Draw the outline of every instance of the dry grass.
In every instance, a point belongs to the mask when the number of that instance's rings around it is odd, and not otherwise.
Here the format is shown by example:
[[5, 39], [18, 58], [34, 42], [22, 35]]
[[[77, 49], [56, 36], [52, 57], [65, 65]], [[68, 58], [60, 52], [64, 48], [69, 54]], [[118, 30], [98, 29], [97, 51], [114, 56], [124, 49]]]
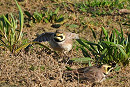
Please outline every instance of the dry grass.
[[[66, 70], [65, 65], [69, 66], [74, 69], [79, 68], [85, 66], [87, 66], [87, 64], [83, 64], [85, 65], [74, 63], [70, 64], [66, 64], [63, 62], [58, 62], [59, 59], [66, 58], [66, 56], [62, 55], [61, 56], [57, 56], [53, 51], [51, 52], [45, 49], [40, 47], [41, 46], [34, 45], [34, 49], [33, 47], [26, 55], [23, 49], [19, 54], [15, 56], [11, 54], [7, 50], [3, 49], [0, 49], [0, 87], [87, 87], [91, 85], [79, 83], [76, 79], [71, 82], [67, 81], [67, 82], [62, 78], [63, 70]], [[101, 29], [101, 26], [103, 26], [110, 31], [115, 28], [120, 30], [119, 27], [120, 29], [118, 22], [124, 19], [128, 20], [125, 15], [122, 16], [118, 15], [116, 16], [101, 16], [93, 18], [89, 16], [84, 18], [85, 19], [81, 21], [86, 21], [90, 26], [86, 28], [83, 32], [79, 33], [80, 37], [84, 38], [88, 40], [93, 40], [91, 31], [89, 28], [91, 27], [95, 29], [98, 35]], [[94, 85], [94, 87], [130, 87], [130, 64], [126, 67], [122, 68], [122, 70], [118, 72], [113, 72], [106, 81], [102, 82], [104, 83]], [[36, 36], [36, 34], [40, 34], [44, 32], [49, 32], [54, 31], [57, 29], [51, 27], [51, 24], [37, 23], [39, 24], [35, 24], [32, 26], [24, 26], [24, 32], [26, 32], [26, 36], [24, 36], [24, 38], [28, 38], [31, 42]], [[22, 9], [30, 11], [32, 14], [35, 10], [40, 11], [43, 7], [47, 7], [52, 9], [54, 8], [52, 4], [49, 4], [50, 2], [51, 1], [41, 0], [36, 1], [30, 0], [27, 4], [24, 0], [24, 2], [20, 2], [20, 5], [22, 5]], [[15, 2], [14, 2], [10, 0], [0, 0], [0, 10], [1, 8], [0, 14], [7, 14], [5, 13], [13, 12], [17, 13], [16, 9]], [[72, 51], [68, 53], [67, 58], [71, 58], [75, 57], [79, 58], [83, 56], [80, 51], [76, 51], [75, 46]], [[64, 24], [63, 26], [59, 27], [65, 30], [65, 31], [78, 32], [83, 29], [82, 28], [82, 24], [78, 29], [66, 27]], [[67, 23], [72, 23], [79, 24], [81, 23], [77, 19], [83, 16], [82, 15], [78, 13], [76, 13], [76, 19], [68, 21]], [[123, 28], [126, 33], [130, 31], [128, 26], [123, 26]], [[71, 12], [67, 13], [72, 17]], [[48, 46], [49, 46], [48, 43], [43, 43]]]
[[[55, 54], [48, 52], [45, 49], [37, 47], [39, 48], [34, 48], [31, 53], [30, 51], [28, 54], [23, 53], [25, 52], [20, 52], [20, 54], [16, 56], [14, 56], [8, 53], [1, 54], [0, 57], [0, 87], [79, 87], [85, 87], [89, 85], [87, 84], [78, 83], [78, 81], [73, 79], [73, 81], [71, 82], [67, 81], [67, 82], [62, 78], [63, 70], [65, 70], [65, 68], [66, 64], [64, 63], [58, 62], [56, 59], [60, 57], [55, 56]], [[93, 87], [108, 87], [129, 87], [130, 79], [130, 68], [129, 66], [124, 68], [121, 71], [112, 73], [107, 80], [100, 84], [97, 84]], [[73, 64], [67, 65], [73, 68], [73, 69], [76, 68], [83, 67], [83, 65]], [[78, 56], [78, 55], [69, 54], [69, 57]], [[37, 50], [38, 49], [40, 50]]]

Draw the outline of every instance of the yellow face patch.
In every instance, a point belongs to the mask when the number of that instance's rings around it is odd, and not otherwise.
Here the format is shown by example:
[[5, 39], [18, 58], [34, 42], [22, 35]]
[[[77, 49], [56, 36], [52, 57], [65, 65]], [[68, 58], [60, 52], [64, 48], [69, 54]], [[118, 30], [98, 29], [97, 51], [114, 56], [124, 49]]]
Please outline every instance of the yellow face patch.
[[110, 73], [107, 71], [109, 71], [108, 68], [112, 67], [108, 65], [103, 65], [105, 71], [105, 75], [106, 74]]
[[60, 42], [64, 40], [65, 40], [65, 35], [63, 34], [56, 33], [56, 36], [55, 34], [54, 39]]
[[56, 34], [57, 38], [59, 36], [63, 36], [63, 34], [57, 33]]

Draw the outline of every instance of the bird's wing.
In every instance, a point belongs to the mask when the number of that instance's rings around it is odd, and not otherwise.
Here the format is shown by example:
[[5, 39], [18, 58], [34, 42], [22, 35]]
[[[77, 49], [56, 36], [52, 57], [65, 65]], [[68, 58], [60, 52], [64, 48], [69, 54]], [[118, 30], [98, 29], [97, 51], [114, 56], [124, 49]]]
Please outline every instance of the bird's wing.
[[[90, 67], [80, 68], [76, 70], [76, 69], [71, 71], [66, 71], [64, 72], [64, 75], [66, 75], [67, 77], [69, 77], [73, 75], [75, 79], [78, 79], [79, 78], [80, 80], [86, 80], [86, 81], [90, 81], [91, 82], [91, 81], [94, 82], [95, 81], [95, 72], [94, 72], [90, 69]], [[73, 74], [74, 74], [74, 75]]]
[[93, 81], [94, 82], [95, 81], [95, 77], [96, 73], [92, 71], [87, 71], [89, 72], [85, 72], [80, 75], [79, 76], [80, 79], [90, 81], [90, 82]]
[[95, 67], [84, 67], [86, 68], [82, 68], [78, 69], [79, 74], [79, 78], [83, 80], [94, 81], [95, 81], [96, 71], [97, 73], [97, 68]]
[[[55, 34], [51, 32], [45, 32], [47, 33], [43, 33], [33, 40], [34, 43], [35, 41], [38, 42], [42, 42], [49, 41], [51, 37], [51, 35]], [[29, 51], [29, 47], [33, 46], [31, 45], [33, 44], [29, 44], [25, 49], [26, 53], [27, 52]]]
[[81, 80], [94, 81], [95, 81], [95, 74], [94, 76], [95, 73], [94, 72], [90, 70], [90, 67], [86, 67], [84, 68], [80, 68], [76, 70], [73, 70], [73, 73], [77, 76], [74, 78], [78, 79], [79, 78]]
[[42, 42], [49, 41], [51, 37], [51, 35], [55, 34], [51, 32], [45, 32], [47, 33], [43, 33], [33, 40], [33, 41]]

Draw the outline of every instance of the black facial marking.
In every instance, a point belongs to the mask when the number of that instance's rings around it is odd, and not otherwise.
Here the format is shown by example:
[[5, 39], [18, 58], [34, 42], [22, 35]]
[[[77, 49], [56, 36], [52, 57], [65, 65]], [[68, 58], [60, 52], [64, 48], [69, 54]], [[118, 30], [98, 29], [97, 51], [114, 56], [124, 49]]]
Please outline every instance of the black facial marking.
[[55, 38], [53, 39], [57, 42], [63, 42], [59, 40], [60, 39]]
[[62, 40], [63, 38], [63, 36], [57, 36], [60, 37]]
[[61, 42], [65, 40], [63, 38], [63, 36], [57, 36], [60, 37], [62, 39], [64, 40], [59, 40], [60, 39], [55, 38], [53, 39], [57, 42]]
[[104, 73], [102, 74], [106, 75], [108, 74]]

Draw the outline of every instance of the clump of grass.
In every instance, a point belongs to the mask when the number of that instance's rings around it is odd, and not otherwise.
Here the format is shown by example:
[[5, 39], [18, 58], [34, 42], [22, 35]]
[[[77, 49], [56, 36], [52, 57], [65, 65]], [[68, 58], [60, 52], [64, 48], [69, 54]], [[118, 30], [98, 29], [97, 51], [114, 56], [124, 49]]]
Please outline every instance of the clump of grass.
[[[127, 38], [126, 40], [123, 35], [124, 34], [122, 29], [121, 27], [121, 32], [120, 32], [116, 29], [114, 29], [110, 35], [110, 37], [107, 31], [104, 27], [102, 27], [102, 31], [100, 35], [100, 39], [99, 37], [98, 41], [91, 42], [83, 39], [77, 40], [80, 45], [78, 48], [80, 48], [82, 51], [85, 57], [89, 57], [91, 58], [92, 56], [95, 57], [95, 62], [99, 64], [110, 64], [114, 63], [125, 66], [126, 65], [129, 63], [130, 53], [130, 33]], [[97, 39], [97, 37], [93, 29], [91, 29], [93, 34], [94, 38]]]
[[91, 13], [94, 18], [97, 14], [99, 16], [103, 15], [107, 15], [115, 13], [118, 13], [118, 9], [128, 8], [129, 7], [129, 3], [128, 2], [130, 1], [126, 0], [89, 0], [80, 2], [74, 4], [74, 6], [79, 12], [84, 13]]
[[[15, 53], [17, 52], [28, 45], [25, 40], [22, 40], [23, 34], [23, 30], [24, 18], [23, 13], [21, 8], [18, 4], [16, 0], [15, 1], [19, 10], [19, 20], [15, 19], [15, 18], [12, 13], [10, 15], [8, 14], [0, 16], [0, 46], [3, 47], [7, 48], [10, 52]], [[17, 23], [18, 24], [19, 21], [19, 27], [18, 27]]]
[[58, 13], [60, 9], [59, 7], [54, 11], [52, 11], [48, 9], [49, 10], [45, 11], [45, 13], [34, 12], [32, 16], [28, 11], [23, 12], [28, 16], [28, 17], [31, 21], [32, 18], [33, 22], [34, 23], [38, 23], [42, 22], [56, 24], [54, 25], [59, 24], [59, 27], [61, 23], [62, 25], [64, 23], [64, 19], [63, 15], [59, 15]]

